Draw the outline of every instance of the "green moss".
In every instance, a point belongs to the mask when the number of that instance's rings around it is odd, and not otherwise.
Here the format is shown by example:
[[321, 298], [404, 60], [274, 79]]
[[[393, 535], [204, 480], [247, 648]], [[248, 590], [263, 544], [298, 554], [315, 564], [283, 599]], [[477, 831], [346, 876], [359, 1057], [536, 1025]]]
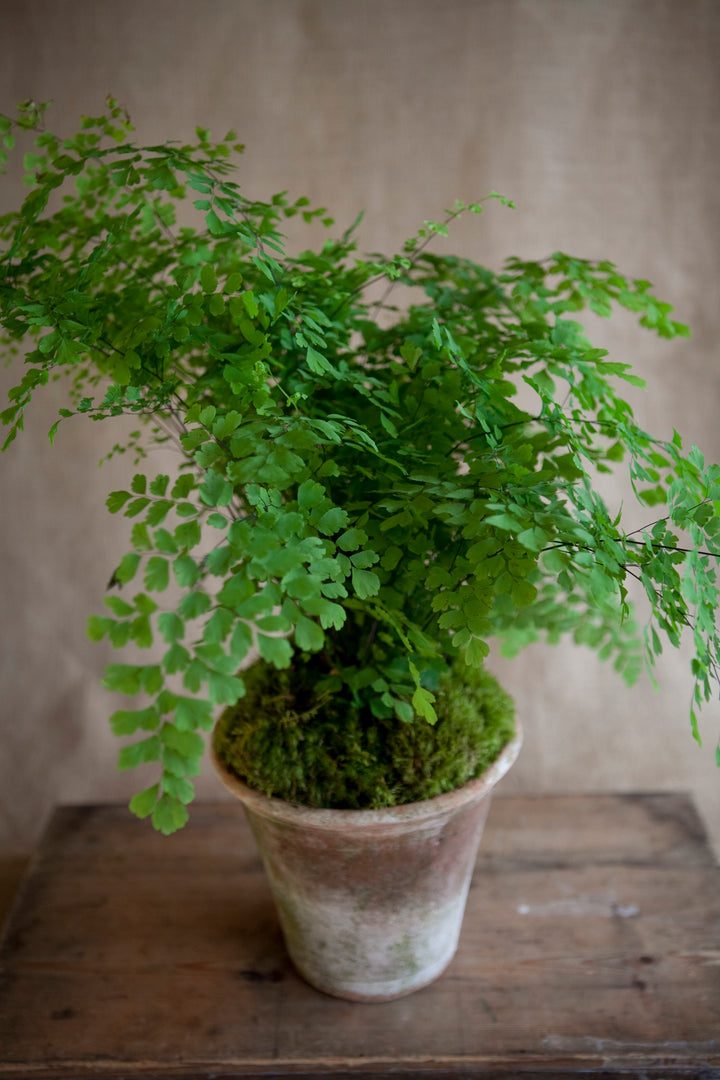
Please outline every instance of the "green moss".
[[315, 807], [364, 809], [390, 806], [427, 799], [461, 786], [482, 773], [497, 757], [514, 732], [514, 707], [511, 699], [488, 670], [472, 670], [463, 665], [461, 678], [455, 671], [442, 680], [436, 694], [437, 724], [431, 725], [419, 718], [410, 723], [378, 719], [328, 694], [318, 696], [314, 688], [317, 675], [310, 666], [278, 671], [260, 660], [246, 673], [247, 695], [236, 705], [225, 710], [216, 727], [214, 742], [219, 756], [233, 773], [264, 794]]

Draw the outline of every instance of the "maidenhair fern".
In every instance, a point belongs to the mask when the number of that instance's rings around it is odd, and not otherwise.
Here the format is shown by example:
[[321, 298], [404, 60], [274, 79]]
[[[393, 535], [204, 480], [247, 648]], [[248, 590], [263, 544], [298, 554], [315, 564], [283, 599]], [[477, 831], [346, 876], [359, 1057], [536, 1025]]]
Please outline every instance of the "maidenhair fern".
[[[59, 375], [67, 378], [68, 399], [49, 435], [76, 413], [98, 421], [129, 414], [139, 421], [130, 439], [139, 464], [148, 443], [176, 447], [179, 462], [174, 476], [139, 471], [107, 499], [109, 511], [127, 520], [130, 547], [113, 574], [104, 614], [90, 617], [89, 636], [129, 650], [125, 662], [109, 665], [104, 682], [109, 690], [142, 697], [138, 709], [116, 711], [110, 721], [117, 735], [135, 737], [120, 753], [121, 768], [156, 761], [159, 781], [131, 803], [166, 833], [184, 823], [206, 731], [219, 707], [235, 704], [245, 691], [240, 669], [255, 644], [264, 662], [282, 670], [310, 655], [323, 674], [318, 691], [384, 722], [433, 723], [435, 679], [455, 661], [480, 668], [494, 637], [511, 653], [533, 640], [571, 635], [608, 657], [627, 682], [686, 631], [692, 639], [693, 725], [718, 673], [717, 582], [720, 470], [675, 436], [666, 442], [640, 429], [617, 387], [640, 382], [630, 369], [591, 344], [574, 315], [586, 308], [606, 317], [618, 306], [635, 312], [643, 326], [665, 338], [688, 334], [646, 281], [626, 277], [614, 265], [555, 254], [540, 262], [511, 259], [496, 273], [467, 259], [433, 253], [431, 240], [459, 218], [479, 214], [485, 202], [457, 203], [440, 223], [427, 222], [397, 256], [358, 256], [354, 227], [310, 250], [288, 255], [280, 228], [287, 217], [333, 226], [325, 211], [281, 193], [260, 201], [242, 193], [233, 156], [242, 149], [232, 131], [220, 143], [198, 128], [195, 143], [137, 147], [124, 110], [109, 100], [107, 116], [83, 118], [80, 133], [64, 139], [45, 128], [46, 106], [25, 102], [16, 118], [0, 117], [0, 134], [7, 149], [23, 142], [30, 191], [19, 210], [0, 218], [0, 317], [6, 353], [24, 352], [25, 371], [1, 417], [13, 442], [35, 391]], [[611, 512], [596, 489], [595, 475], [626, 466], [638, 503]], [[628, 581], [635, 578], [644, 589], [643, 635], [639, 638], [629, 610]], [[392, 306], [395, 282], [403, 284], [407, 305]], [[143, 651], [160, 644], [157, 660], [142, 662]]]

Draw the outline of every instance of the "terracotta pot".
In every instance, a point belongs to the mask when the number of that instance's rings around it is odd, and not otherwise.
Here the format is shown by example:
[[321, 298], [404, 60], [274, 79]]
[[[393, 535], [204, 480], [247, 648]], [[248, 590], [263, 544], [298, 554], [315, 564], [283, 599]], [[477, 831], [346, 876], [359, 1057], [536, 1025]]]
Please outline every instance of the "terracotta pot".
[[516, 759], [523, 738], [519, 730], [494, 763], [482, 776], [463, 787], [429, 800], [381, 810], [329, 810], [304, 807], [261, 795], [231, 775], [213, 753], [213, 761], [223, 783], [242, 803], [263, 860], [275, 900], [288, 952], [297, 970], [310, 984], [329, 994], [356, 1001], [382, 1001], [408, 994], [430, 983], [443, 972], [456, 951], [472, 871], [493, 788]]

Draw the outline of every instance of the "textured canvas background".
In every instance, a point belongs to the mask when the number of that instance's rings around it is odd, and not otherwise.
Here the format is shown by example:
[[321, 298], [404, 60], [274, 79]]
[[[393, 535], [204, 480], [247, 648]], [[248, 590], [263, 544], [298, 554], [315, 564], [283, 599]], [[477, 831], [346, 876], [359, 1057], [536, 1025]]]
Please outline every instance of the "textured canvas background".
[[[363, 248], [393, 248], [456, 198], [475, 199], [494, 187], [516, 199], [516, 212], [498, 207], [458, 228], [451, 246], [497, 268], [506, 255], [542, 256], [561, 248], [586, 257], [610, 257], [632, 275], [648, 277], [693, 328], [692, 342], [660, 342], [638, 329], [630, 317], [597, 327], [597, 339], [648, 377], [652, 395], [632, 394], [641, 420], [659, 435], [671, 437], [673, 426], [720, 459], [719, 273], [720, 265], [719, 104], [720, 7], [715, 0], [253, 0], [4, 0], [0, 4], [0, 111], [25, 98], [55, 99], [55, 122], [70, 134], [80, 113], [98, 113], [109, 91], [131, 108], [139, 141], [188, 138], [199, 124], [220, 135], [233, 126], [248, 147], [242, 166], [246, 191], [261, 196], [286, 188], [330, 207], [342, 229], [364, 208]], [[121, 464], [96, 468], [115, 432], [80, 420], [63, 426], [53, 454], [44, 435], [59, 406], [52, 389], [28, 420], [28, 433], [0, 461], [0, 853], [27, 851], [55, 801], [121, 800], [135, 790], [138, 780], [116, 772], [106, 717], [117, 705], [98, 685], [109, 651], [84, 639], [85, 614], [99, 609], [104, 585], [124, 548], [125, 536], [103, 507], [105, 495], [125, 481]], [[687, 715], [691, 684], [685, 657], [665, 654], [657, 695], [647, 679], [628, 694], [611, 669], [570, 644], [553, 650], [535, 647], [510, 664], [493, 661], [517, 703], [527, 735], [522, 757], [505, 783], [505, 791], [582, 791], [692, 788], [717, 844], [720, 840], [720, 774], [713, 763], [720, 711], [717, 701], [704, 713], [702, 750], [690, 738]], [[14, 205], [20, 190], [13, 178], [0, 179], [0, 211]], [[222, 797], [209, 773], [198, 782], [202, 797]], [[11, 374], [0, 372], [3, 391], [13, 383]]]

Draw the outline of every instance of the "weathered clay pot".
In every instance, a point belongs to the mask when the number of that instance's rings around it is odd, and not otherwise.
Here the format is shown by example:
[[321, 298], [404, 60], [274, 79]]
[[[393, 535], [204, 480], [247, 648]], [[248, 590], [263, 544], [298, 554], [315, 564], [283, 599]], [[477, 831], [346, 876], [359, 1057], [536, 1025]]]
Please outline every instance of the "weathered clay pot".
[[484, 775], [461, 788], [426, 801], [380, 810], [324, 810], [295, 805], [257, 793], [232, 776], [213, 753], [214, 764], [223, 783], [241, 801], [256, 840], [271, 885], [289, 955], [300, 974], [314, 987], [333, 995], [356, 1001], [382, 1001], [408, 994], [430, 983], [446, 968], [455, 953], [477, 849], [495, 785], [514, 762], [522, 742], [519, 731]]

